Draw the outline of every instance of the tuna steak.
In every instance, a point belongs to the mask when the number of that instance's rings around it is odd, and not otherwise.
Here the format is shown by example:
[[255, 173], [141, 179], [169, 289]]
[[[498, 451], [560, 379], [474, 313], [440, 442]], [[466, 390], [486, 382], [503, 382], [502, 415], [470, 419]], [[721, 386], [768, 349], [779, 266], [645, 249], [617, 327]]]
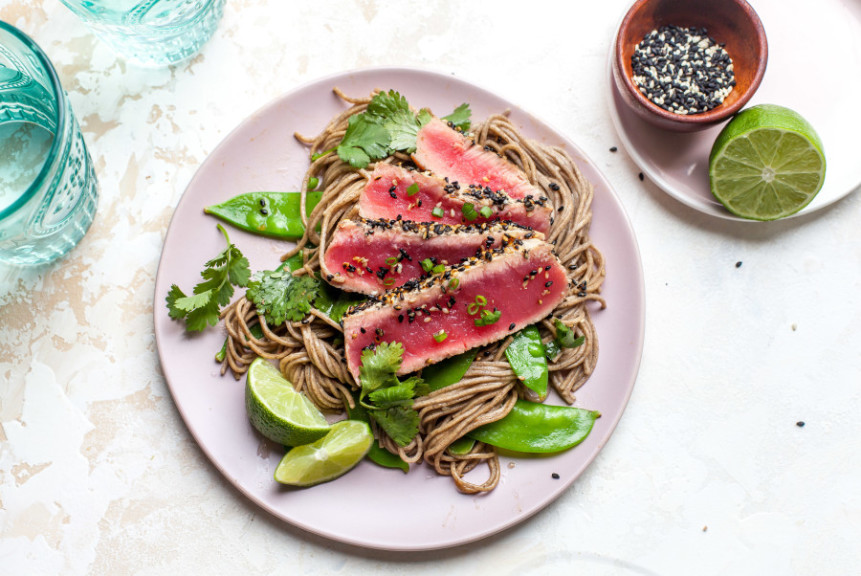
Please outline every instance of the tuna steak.
[[411, 280], [430, 275], [434, 267], [458, 264], [486, 249], [497, 248], [508, 245], [512, 240], [535, 237], [543, 240], [543, 234], [506, 222], [462, 226], [404, 221], [359, 219], [341, 221], [327, 247], [321, 266], [323, 273], [329, 282], [341, 289], [373, 295], [403, 285]]
[[501, 191], [516, 199], [532, 198], [537, 199], [543, 195], [540, 189], [530, 183], [523, 172], [515, 165], [491, 151], [486, 150], [438, 118], [434, 118], [423, 126], [418, 132], [417, 137], [416, 151], [413, 155], [414, 161], [423, 169], [459, 182], [461, 186], [474, 185], [483, 187], [487, 186], [496, 191]]
[[[401, 219], [422, 222], [437, 222], [451, 225], [468, 224], [507, 220], [543, 233], [548, 232], [552, 219], [552, 207], [545, 196], [515, 200], [503, 193], [493, 191], [490, 187], [468, 186], [461, 187], [457, 182], [448, 182], [437, 177], [378, 162], [359, 200], [359, 214], [366, 218]], [[472, 204], [471, 211], [467, 205]]]
[[388, 292], [379, 300], [359, 305], [347, 313], [343, 319], [346, 359], [348, 368], [358, 383], [362, 350], [384, 342], [399, 342], [405, 347], [399, 374], [406, 374], [464, 351], [502, 339], [518, 330], [547, 316], [567, 294], [567, 279], [564, 268], [552, 252], [552, 246], [540, 239], [513, 240], [506, 248], [489, 249], [459, 265], [448, 267], [443, 274], [408, 282], [405, 286]]

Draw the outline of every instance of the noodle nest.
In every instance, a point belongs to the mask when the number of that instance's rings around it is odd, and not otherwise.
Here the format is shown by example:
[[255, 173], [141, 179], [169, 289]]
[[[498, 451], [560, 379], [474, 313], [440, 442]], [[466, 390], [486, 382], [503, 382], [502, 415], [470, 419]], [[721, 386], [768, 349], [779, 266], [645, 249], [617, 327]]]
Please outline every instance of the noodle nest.
[[[549, 364], [549, 382], [558, 395], [568, 404], [575, 402], [575, 392], [589, 379], [598, 359], [598, 339], [587, 305], [592, 301], [605, 308], [600, 292], [606, 271], [601, 253], [589, 240], [593, 189], [563, 148], [525, 139], [505, 114], [495, 114], [473, 128], [470, 135], [476, 143], [508, 159], [522, 170], [530, 182], [542, 190], [556, 209], [547, 238], [567, 272], [570, 290], [562, 302], [537, 326], [545, 344], [556, 337], [555, 319], [560, 320], [578, 336], [583, 336], [583, 344], [575, 348], [564, 348]], [[419, 433], [408, 446], [399, 446], [377, 427], [373, 430], [381, 446], [410, 463], [425, 461], [440, 474], [450, 476], [459, 491], [469, 494], [488, 492], [497, 486], [502, 471], [494, 447], [477, 442], [467, 454], [451, 454], [448, 446], [471, 430], [506, 416], [518, 398], [536, 400], [519, 381], [503, 355], [512, 337], [475, 350], [476, 358], [461, 381], [416, 399], [413, 406], [421, 416]], [[221, 313], [227, 333], [227, 345], [221, 373], [230, 370], [238, 380], [257, 356], [277, 361], [282, 374], [322, 410], [337, 413], [354, 406], [353, 392], [359, 388], [345, 364], [341, 325], [315, 309], [304, 320], [270, 327], [252, 304], [242, 295]], [[358, 200], [374, 165], [360, 171], [349, 166], [334, 153], [315, 155], [336, 148], [345, 134], [349, 117], [364, 111], [374, 94], [361, 98], [351, 98], [336, 88], [334, 92], [349, 106], [313, 138], [294, 136], [308, 147], [312, 160], [299, 189], [308, 190], [309, 180], [316, 178], [323, 196], [313, 212], [306, 218], [306, 192], [302, 194], [301, 211], [306, 232], [284, 259], [301, 252], [305, 264], [293, 275], [314, 274], [320, 270], [320, 259], [340, 220], [358, 217]], [[468, 472], [483, 462], [488, 467], [488, 477], [479, 483], [464, 478]], [[382, 161], [410, 165], [411, 157], [399, 153]], [[255, 324], [263, 337], [254, 336]]]

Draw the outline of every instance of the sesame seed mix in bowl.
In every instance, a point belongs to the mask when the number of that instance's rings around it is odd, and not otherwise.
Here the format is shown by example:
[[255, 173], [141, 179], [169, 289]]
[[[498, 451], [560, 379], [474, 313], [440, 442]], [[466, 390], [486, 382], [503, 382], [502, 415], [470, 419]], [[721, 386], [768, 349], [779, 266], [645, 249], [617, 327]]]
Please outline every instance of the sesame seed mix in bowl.
[[651, 102], [664, 109], [677, 114], [686, 115], [706, 112], [721, 104], [736, 85], [731, 58], [722, 45], [710, 38], [705, 28], [690, 28], [675, 26], [664, 26], [647, 33], [637, 46], [632, 56], [633, 82]]

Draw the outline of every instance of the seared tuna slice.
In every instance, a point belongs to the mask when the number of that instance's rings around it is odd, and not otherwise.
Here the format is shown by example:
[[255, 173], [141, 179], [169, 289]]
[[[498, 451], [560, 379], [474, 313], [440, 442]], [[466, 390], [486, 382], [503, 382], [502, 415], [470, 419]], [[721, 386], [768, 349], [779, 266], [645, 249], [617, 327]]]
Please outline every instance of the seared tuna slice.
[[430, 275], [436, 267], [459, 264], [484, 250], [507, 245], [513, 240], [534, 237], [543, 239], [543, 234], [506, 222], [460, 226], [406, 221], [361, 219], [356, 221], [346, 220], [341, 221], [327, 247], [321, 266], [324, 275], [330, 283], [342, 289], [373, 295], [403, 285], [411, 280]]
[[521, 169], [492, 151], [486, 150], [438, 118], [433, 118], [418, 131], [416, 150], [412, 158], [422, 169], [430, 171], [453, 182], [457, 180], [463, 188], [469, 185], [488, 186], [493, 190], [504, 192], [514, 199], [522, 199], [530, 197], [535, 200], [543, 196], [541, 190], [530, 183]]
[[464, 186], [429, 175], [378, 162], [359, 200], [359, 214], [366, 218], [401, 219], [422, 222], [430, 222], [454, 225], [479, 223], [506, 220], [546, 233], [549, 229], [553, 210], [546, 197], [515, 200], [503, 193], [493, 191], [490, 187]]
[[552, 252], [552, 246], [540, 239], [513, 240], [507, 247], [487, 250], [460, 265], [448, 267], [444, 273], [420, 280], [409, 281], [405, 286], [385, 293], [381, 299], [354, 307], [343, 317], [343, 325], [347, 366], [358, 382], [362, 350], [384, 342], [400, 342], [405, 349], [399, 374], [405, 374], [467, 350], [499, 340], [547, 316], [567, 294], [567, 279], [564, 268]]

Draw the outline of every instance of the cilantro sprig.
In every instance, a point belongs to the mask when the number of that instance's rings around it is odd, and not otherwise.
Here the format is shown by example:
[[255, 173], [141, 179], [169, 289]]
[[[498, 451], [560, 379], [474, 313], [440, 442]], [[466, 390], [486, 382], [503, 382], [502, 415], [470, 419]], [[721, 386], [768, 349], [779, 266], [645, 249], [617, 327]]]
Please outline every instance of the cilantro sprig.
[[249, 283], [246, 292], [246, 298], [255, 304], [258, 313], [262, 314], [270, 327], [278, 326], [286, 322], [300, 322], [315, 308], [327, 315], [334, 321], [339, 321], [348, 308], [365, 300], [350, 293], [339, 290], [330, 286], [317, 277], [308, 275], [293, 276], [292, 272], [302, 267], [303, 263], [302, 253], [298, 253], [275, 269], [256, 273]]
[[280, 269], [260, 272], [249, 284], [246, 293], [246, 298], [256, 305], [258, 313], [263, 314], [268, 326], [279, 326], [286, 321], [295, 322], [301, 321], [311, 310], [313, 302], [320, 294], [321, 289], [320, 282], [311, 276], [304, 276], [294, 277], [288, 270]]
[[395, 375], [400, 367], [404, 350], [400, 342], [383, 342], [374, 349], [367, 349], [362, 352], [360, 375], [361, 392], [359, 401], [368, 411], [370, 417], [400, 446], [406, 446], [418, 434], [419, 422], [419, 415], [412, 407], [414, 398], [429, 393], [429, 388], [420, 377], [411, 376], [402, 381]]
[[[416, 148], [417, 133], [432, 117], [431, 112], [425, 108], [415, 113], [411, 110], [406, 98], [393, 89], [375, 95], [369, 103], [366, 111], [350, 117], [344, 137], [335, 150], [341, 159], [357, 169], [366, 167], [369, 163], [389, 156], [396, 152], [413, 153]], [[469, 129], [471, 112], [468, 104], [464, 103], [443, 119], [464, 131]], [[318, 158], [332, 151], [327, 151], [315, 156]]]
[[205, 263], [205, 267], [201, 274], [204, 280], [194, 286], [192, 295], [188, 296], [176, 284], [172, 284], [165, 299], [169, 315], [172, 319], [185, 321], [187, 331], [202, 331], [209, 326], [217, 324], [221, 307], [229, 304], [234, 292], [234, 287], [246, 287], [250, 278], [249, 262], [235, 245], [231, 243], [226, 231], [219, 223], [217, 227], [223, 234], [227, 247], [215, 257]]

